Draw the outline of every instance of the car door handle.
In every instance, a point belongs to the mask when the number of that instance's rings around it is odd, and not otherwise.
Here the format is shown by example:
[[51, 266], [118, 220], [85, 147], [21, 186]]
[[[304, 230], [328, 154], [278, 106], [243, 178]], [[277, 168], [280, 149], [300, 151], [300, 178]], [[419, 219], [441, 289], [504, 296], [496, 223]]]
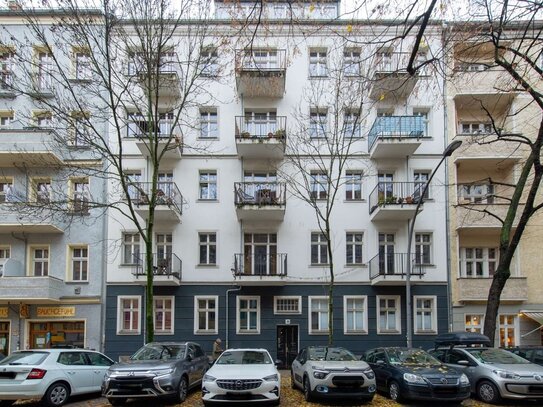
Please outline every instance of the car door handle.
[[76, 373], [75, 371], [67, 371], [68, 374], [72, 375]]

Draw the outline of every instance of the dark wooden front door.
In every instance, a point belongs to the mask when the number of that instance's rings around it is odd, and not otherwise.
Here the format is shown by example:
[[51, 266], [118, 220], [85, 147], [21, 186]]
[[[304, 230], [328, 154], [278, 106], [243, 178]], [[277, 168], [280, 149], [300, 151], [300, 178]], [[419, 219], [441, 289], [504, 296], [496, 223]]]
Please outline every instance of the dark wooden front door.
[[295, 359], [298, 353], [298, 326], [294, 325], [277, 325], [277, 357], [281, 362], [280, 369], [289, 369], [293, 360]]

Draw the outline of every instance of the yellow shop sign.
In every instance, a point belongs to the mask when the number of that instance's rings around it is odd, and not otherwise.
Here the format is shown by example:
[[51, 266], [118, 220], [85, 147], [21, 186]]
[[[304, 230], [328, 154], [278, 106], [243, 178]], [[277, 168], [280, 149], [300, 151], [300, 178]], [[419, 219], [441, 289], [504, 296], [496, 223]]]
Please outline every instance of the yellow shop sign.
[[37, 317], [71, 317], [76, 315], [75, 307], [37, 307]]
[[0, 318], [7, 318], [8, 316], [8, 309], [7, 307], [3, 307], [1, 308], [0, 309]]

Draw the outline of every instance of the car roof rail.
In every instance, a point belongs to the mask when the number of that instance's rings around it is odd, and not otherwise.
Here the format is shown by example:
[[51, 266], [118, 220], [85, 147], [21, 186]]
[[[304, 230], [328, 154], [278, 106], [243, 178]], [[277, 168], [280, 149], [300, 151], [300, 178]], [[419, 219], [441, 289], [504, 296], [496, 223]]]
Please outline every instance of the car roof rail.
[[450, 346], [451, 350], [455, 346], [460, 345], [467, 346], [476, 345], [491, 346], [490, 339], [486, 336], [482, 334], [473, 332], [452, 332], [448, 333], [443, 333], [437, 336], [434, 341], [435, 343], [435, 349], [441, 346]]

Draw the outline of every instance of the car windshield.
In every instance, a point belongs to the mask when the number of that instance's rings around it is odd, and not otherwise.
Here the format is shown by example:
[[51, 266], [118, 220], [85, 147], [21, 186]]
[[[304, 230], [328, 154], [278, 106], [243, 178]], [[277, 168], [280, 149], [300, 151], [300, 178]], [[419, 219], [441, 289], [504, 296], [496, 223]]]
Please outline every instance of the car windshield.
[[0, 365], [38, 365], [42, 363], [46, 358], [50, 354], [46, 352], [16, 352], [1, 360]]
[[131, 356], [131, 360], [141, 361], [152, 360], [162, 360], [179, 359], [184, 357], [185, 353], [185, 345], [169, 345], [149, 344], [151, 345], [146, 345], [138, 350], [135, 354]]
[[388, 356], [390, 364], [407, 364], [438, 365], [442, 363], [425, 351], [418, 349], [387, 349], [386, 352]]
[[354, 361], [358, 359], [351, 353], [347, 350], [343, 348], [321, 347], [312, 347], [308, 349], [308, 360], [315, 361]]
[[216, 364], [220, 365], [241, 364], [272, 364], [272, 361], [270, 357], [267, 352], [257, 351], [243, 351], [227, 351], [223, 352], [219, 358], [217, 359]]
[[511, 352], [500, 349], [488, 348], [489, 349], [469, 348], [464, 349], [471, 354], [477, 360], [482, 363], [493, 364], [526, 364], [531, 363], [523, 358], [514, 354]]

